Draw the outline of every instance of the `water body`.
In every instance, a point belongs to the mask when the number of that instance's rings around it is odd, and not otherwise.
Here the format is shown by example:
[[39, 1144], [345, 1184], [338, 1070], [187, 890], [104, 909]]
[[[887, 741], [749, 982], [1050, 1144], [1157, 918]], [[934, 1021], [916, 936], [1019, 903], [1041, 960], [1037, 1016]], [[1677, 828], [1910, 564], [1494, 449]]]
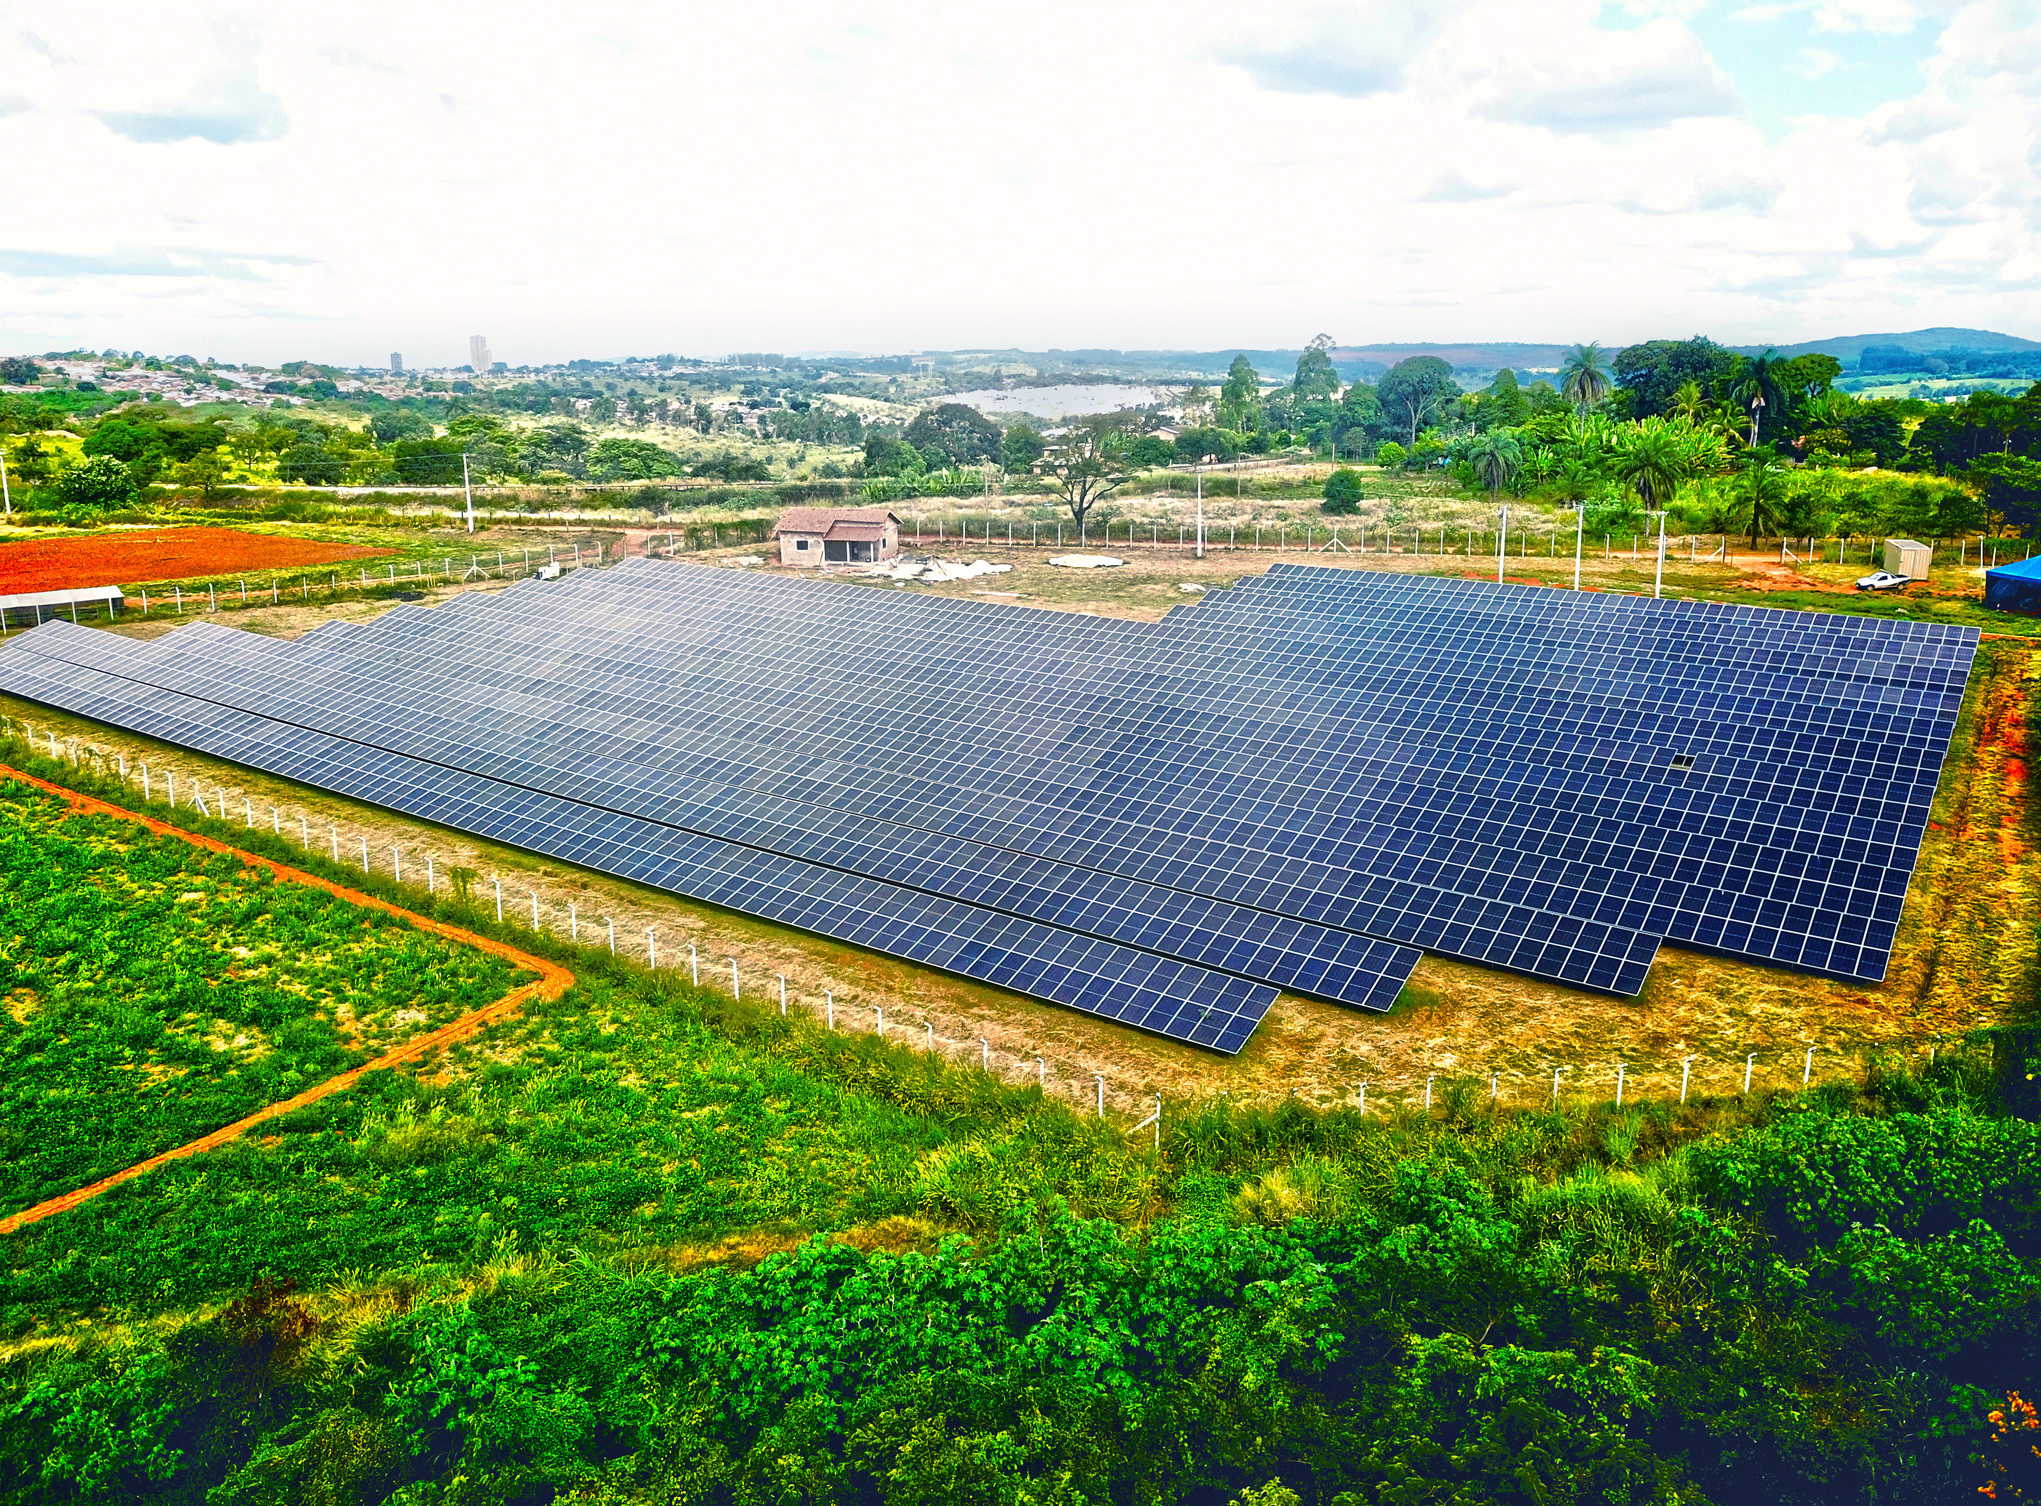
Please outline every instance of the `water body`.
[[1111, 384], [1062, 384], [1054, 386], [1008, 390], [982, 390], [945, 397], [942, 401], [964, 405], [996, 417], [1027, 415], [1051, 421], [1150, 406], [1166, 401], [1167, 394], [1148, 387]]

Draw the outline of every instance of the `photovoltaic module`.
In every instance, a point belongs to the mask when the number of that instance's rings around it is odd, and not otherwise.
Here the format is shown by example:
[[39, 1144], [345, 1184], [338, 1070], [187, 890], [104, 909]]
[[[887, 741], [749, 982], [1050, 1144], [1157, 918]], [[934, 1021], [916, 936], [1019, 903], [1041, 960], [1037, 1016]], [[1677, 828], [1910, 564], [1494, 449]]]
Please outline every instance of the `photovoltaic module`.
[[53, 621], [0, 650], [0, 690], [396, 810], [1230, 1053], [1243, 1045], [1281, 988], [1367, 1009], [1387, 1009], [1424, 951], [1618, 995], [1639, 991], [1661, 940], [1857, 980], [1882, 979], [1978, 638], [1967, 628], [1284, 564], [1150, 624], [643, 559], [353, 624], [330, 623], [291, 643], [199, 622], [147, 643]]

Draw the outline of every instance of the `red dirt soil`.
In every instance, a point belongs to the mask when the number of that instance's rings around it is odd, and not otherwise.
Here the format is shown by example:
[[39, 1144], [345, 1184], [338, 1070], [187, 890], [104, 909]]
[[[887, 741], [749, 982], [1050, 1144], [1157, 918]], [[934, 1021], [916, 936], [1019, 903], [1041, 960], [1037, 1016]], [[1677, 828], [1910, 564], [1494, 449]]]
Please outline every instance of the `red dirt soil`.
[[256, 573], [384, 555], [394, 551], [288, 537], [251, 534], [228, 528], [192, 527], [81, 537], [44, 539], [0, 545], [0, 595], [95, 586], [135, 584], [241, 573]]
[[255, 1126], [352, 1086], [364, 1073], [398, 1066], [469, 1038], [493, 1022], [516, 1012], [529, 998], [559, 999], [575, 981], [569, 969], [504, 944], [395, 906], [383, 900], [43, 780], [0, 764], [0, 776], [34, 786], [61, 797], [79, 811], [131, 820], [155, 832], [271, 870], [278, 879], [322, 889], [351, 902], [404, 918], [416, 927], [507, 960], [519, 968], [539, 974], [538, 981], [517, 988], [503, 998], [398, 1047], [384, 1055], [198, 1139], [127, 1168], [108, 1177], [0, 1219], [0, 1236], [75, 1207], [118, 1185], [170, 1162], [223, 1145]]

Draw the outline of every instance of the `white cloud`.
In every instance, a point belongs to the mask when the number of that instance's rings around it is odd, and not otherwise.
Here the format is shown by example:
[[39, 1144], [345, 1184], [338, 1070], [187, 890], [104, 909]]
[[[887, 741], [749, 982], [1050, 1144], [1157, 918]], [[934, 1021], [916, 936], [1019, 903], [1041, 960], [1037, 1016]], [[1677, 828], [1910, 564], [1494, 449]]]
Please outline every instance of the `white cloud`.
[[[1184, 0], [1167, 12], [1040, 0], [1023, 22], [977, 8], [866, 0], [853, 27], [834, 0], [699, 9], [613, 0], [599, 19], [606, 45], [533, 6], [361, 0], [344, 15], [313, 7], [269, 7], [260, 32], [210, 0], [170, 13], [137, 9], [118, 27], [87, 6], [37, 8], [33, 43], [0, 26], [0, 78], [31, 107], [0, 116], [13, 202], [64, 206], [0, 231], [0, 350], [112, 345], [280, 359], [459, 361], [475, 328], [509, 361], [664, 350], [1275, 346], [1330, 328], [1353, 340], [1604, 339], [1707, 333], [1739, 342], [1947, 322], [2041, 334], [2041, 45], [2013, 0], [1956, 0], [1916, 18], [1893, 99], [1800, 120], [1771, 142], [1742, 110], [1742, 89], [1690, 30], [1691, 0], [1268, 3], [1245, 32], [1238, 4]], [[1806, 45], [1855, 64], [1896, 13], [1860, 5], [1825, 22], [1806, 2], [1777, 16], [1775, 61]], [[186, 137], [169, 147], [101, 128], [108, 113]], [[247, 152], [204, 142], [266, 140]]]
[[1374, 3], [1313, 7], [1296, 15], [1287, 27], [1258, 25], [1254, 40], [1236, 40], [1209, 53], [1214, 59], [1242, 68], [1263, 88], [1287, 93], [1339, 95], [1358, 99], [1399, 89], [1411, 57], [1437, 37], [1460, 4], [1416, 5], [1379, 0]]
[[1818, 48], [1804, 48], [1799, 50], [1796, 63], [1787, 66], [1787, 71], [1798, 77], [1811, 81], [1819, 79], [1835, 71], [1844, 65], [1841, 58], [1834, 52]]
[[[1542, 35], [1516, 28], [1498, 32], [1485, 14], [1461, 25], [1456, 41], [1469, 51], [1488, 43], [1471, 68], [1470, 108], [1485, 118], [1560, 132], [1604, 136], [1659, 129], [1684, 119], [1740, 116], [1743, 107], [1732, 83], [1712, 62], [1692, 32], [1676, 21], [1661, 18], [1627, 30], [1561, 29]], [[1456, 47], [1454, 62], [1467, 54]]]
[[182, 99], [139, 110], [103, 109], [92, 112], [113, 132], [137, 143], [162, 144], [197, 139], [223, 146], [277, 140], [289, 130], [289, 119], [278, 96], [259, 87], [256, 64], [260, 43], [258, 28], [237, 18], [226, 18], [213, 26], [219, 57]]

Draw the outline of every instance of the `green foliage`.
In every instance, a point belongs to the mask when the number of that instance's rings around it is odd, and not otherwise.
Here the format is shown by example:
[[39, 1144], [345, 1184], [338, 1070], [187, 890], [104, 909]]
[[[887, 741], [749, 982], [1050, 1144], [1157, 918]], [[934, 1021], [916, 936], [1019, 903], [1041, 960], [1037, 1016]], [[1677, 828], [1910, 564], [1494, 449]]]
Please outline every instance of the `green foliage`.
[[[999, 428], [976, 409], [960, 404], [943, 402], [919, 413], [905, 432], [904, 442], [924, 451], [931, 446], [939, 447], [946, 463], [965, 465], [995, 461], [1000, 457], [1004, 437]], [[930, 464], [929, 469], [940, 469], [940, 465]]]
[[138, 485], [128, 466], [110, 454], [87, 457], [60, 472], [49, 486], [51, 497], [64, 509], [90, 514], [131, 505], [136, 500]]
[[1144, 435], [1132, 442], [1128, 449], [1128, 457], [1135, 465], [1147, 468], [1164, 468], [1175, 461], [1176, 451], [1173, 442], [1154, 435]]
[[498, 998], [513, 985], [506, 965], [309, 887], [276, 883], [266, 872], [118, 821], [72, 815], [51, 796], [0, 785], [0, 935], [16, 938], [0, 952], [0, 1063], [0, 1210], [13, 1211], [175, 1147], [367, 1059], [370, 1040], [387, 1046]]
[[678, 458], [663, 448], [648, 441], [622, 437], [611, 437], [597, 441], [589, 452], [587, 462], [588, 477], [596, 481], [639, 480], [680, 475], [684, 468]]
[[1373, 387], [1386, 421], [1410, 449], [1415, 447], [1420, 431], [1440, 418], [1448, 405], [1458, 400], [1459, 388], [1452, 380], [1450, 364], [1434, 356], [1409, 357], [1388, 369]]
[[1323, 492], [1322, 509], [1327, 513], [1349, 515], [1357, 512], [1363, 495], [1360, 475], [1349, 468], [1342, 467], [1334, 470], [1327, 478]]
[[1223, 429], [1207, 426], [1184, 429], [1174, 441], [1174, 458], [1178, 464], [1196, 464], [1208, 457], [1224, 460], [1232, 459], [1240, 452], [1237, 436]]
[[1020, 422], [1006, 430], [1001, 440], [1000, 459], [1006, 469], [1017, 472], [1026, 471], [1040, 461], [1046, 450], [1046, 441], [1032, 426]]

